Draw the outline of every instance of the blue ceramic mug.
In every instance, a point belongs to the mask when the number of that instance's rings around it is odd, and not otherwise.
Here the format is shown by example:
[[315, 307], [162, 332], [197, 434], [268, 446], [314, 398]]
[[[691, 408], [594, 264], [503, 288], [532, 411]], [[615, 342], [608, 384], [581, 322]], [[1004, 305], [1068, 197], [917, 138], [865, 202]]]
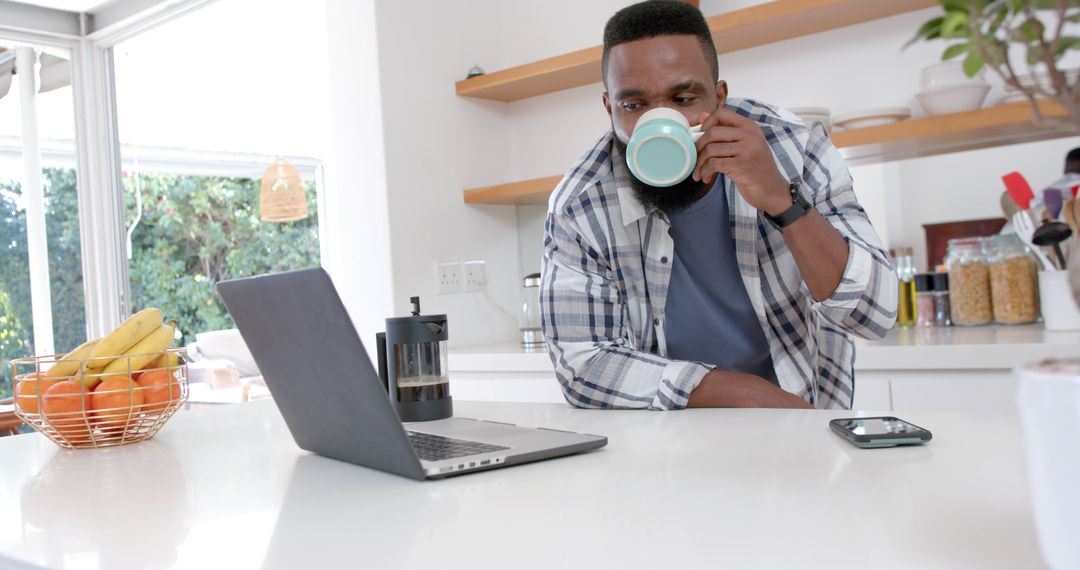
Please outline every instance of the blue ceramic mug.
[[626, 159], [629, 170], [638, 179], [646, 184], [656, 187], [670, 187], [684, 180], [692, 173], [697, 161], [697, 155], [695, 143], [702, 135], [700, 126], [690, 127], [686, 118], [678, 111], [664, 107], [658, 107], [644, 113], [637, 122], [627, 145]]

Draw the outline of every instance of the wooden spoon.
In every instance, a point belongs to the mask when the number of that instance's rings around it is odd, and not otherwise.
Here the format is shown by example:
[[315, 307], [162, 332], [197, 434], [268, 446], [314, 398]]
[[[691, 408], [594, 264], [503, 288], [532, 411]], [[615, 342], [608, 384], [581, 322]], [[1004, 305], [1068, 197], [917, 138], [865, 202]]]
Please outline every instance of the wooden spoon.
[[1003, 191], [1000, 197], [1000, 207], [1007, 220], [1012, 220], [1015, 213], [1020, 211], [1021, 209], [1012, 198], [1007, 191]]
[[1076, 198], [1078, 199], [1073, 199], [1072, 203], [1073, 213], [1074, 218], [1077, 222], [1078, 227], [1080, 227], [1080, 198]]
[[1080, 235], [1080, 222], [1078, 222], [1077, 213], [1074, 204], [1076, 200], [1070, 198], [1064, 202], [1062, 209], [1063, 217], [1066, 223], [1072, 230], [1074, 235]]

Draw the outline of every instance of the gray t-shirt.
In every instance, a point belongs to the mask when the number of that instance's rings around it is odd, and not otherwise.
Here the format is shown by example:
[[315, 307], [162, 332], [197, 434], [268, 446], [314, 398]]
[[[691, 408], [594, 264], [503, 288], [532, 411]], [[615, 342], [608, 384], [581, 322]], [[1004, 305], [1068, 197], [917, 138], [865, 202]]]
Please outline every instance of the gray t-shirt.
[[742, 280], [735, 255], [727, 201], [724, 190], [723, 177], [719, 178], [709, 193], [682, 211], [667, 213], [671, 223], [670, 234], [674, 240], [674, 258], [667, 296], [665, 329], [668, 357], [675, 359], [702, 362], [724, 370], [754, 374], [778, 384], [767, 341]]

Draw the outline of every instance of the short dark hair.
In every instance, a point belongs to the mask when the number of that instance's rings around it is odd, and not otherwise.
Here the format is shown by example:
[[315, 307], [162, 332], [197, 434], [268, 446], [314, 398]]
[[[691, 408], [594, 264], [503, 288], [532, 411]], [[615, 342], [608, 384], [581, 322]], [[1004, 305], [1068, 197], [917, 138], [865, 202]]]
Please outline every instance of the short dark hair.
[[716, 49], [707, 23], [699, 9], [687, 3], [669, 0], [649, 0], [623, 8], [615, 13], [607, 22], [604, 28], [602, 66], [603, 80], [606, 85], [610, 49], [621, 44], [652, 37], [674, 35], [692, 35], [697, 36], [713, 75], [714, 82], [719, 81], [719, 74]]
[[1080, 173], [1080, 147], [1071, 150], [1066, 156], [1065, 169], [1065, 174], [1072, 173]]

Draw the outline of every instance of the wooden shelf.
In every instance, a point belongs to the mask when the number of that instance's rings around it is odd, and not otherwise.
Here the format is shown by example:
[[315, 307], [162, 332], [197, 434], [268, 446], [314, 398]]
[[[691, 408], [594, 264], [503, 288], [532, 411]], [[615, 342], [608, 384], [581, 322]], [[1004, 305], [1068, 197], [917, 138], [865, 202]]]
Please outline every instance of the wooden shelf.
[[[849, 165], [857, 165], [921, 157], [1071, 136], [1076, 136], [1075, 132], [1035, 126], [1029, 103], [1020, 102], [966, 112], [908, 120], [881, 126], [834, 132], [830, 137], [845, 157]], [[1062, 106], [1043, 102], [1039, 109], [1046, 117], [1064, 117], [1067, 113]]]
[[[776, 0], [767, 3], [706, 18], [718, 53], [728, 53], [940, 5], [936, 0]], [[509, 102], [601, 81], [601, 66], [602, 46], [597, 46], [456, 82], [457, 95]]]
[[469, 204], [535, 205], [546, 205], [550, 194], [561, 180], [563, 176], [550, 176], [541, 178], [508, 183], [498, 185], [465, 190], [464, 201]]
[[[881, 126], [834, 132], [830, 138], [845, 156], [849, 165], [857, 165], [937, 155], [954, 152], [1074, 136], [1075, 132], [1033, 125], [1030, 106], [1026, 103], [1013, 103], [974, 111], [909, 120]], [[475, 204], [544, 205], [560, 179], [560, 175], [542, 178], [465, 190], [465, 202]], [[1064, 117], [1066, 110], [1058, 104], [1043, 103], [1040, 108], [1044, 115], [1050, 117]]]

